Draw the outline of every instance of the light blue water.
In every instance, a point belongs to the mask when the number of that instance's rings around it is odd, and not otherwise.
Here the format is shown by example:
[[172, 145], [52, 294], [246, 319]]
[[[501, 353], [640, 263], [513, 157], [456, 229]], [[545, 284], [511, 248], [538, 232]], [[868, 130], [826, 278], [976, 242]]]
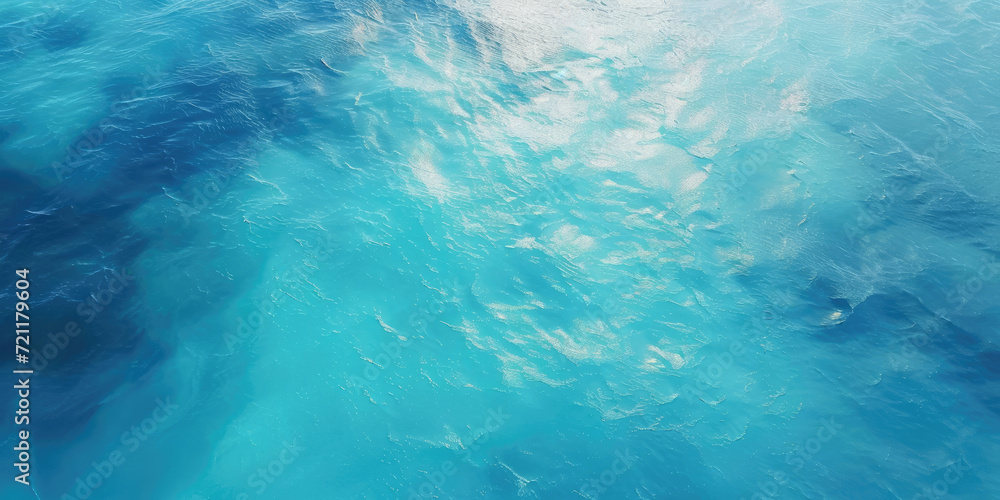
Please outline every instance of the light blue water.
[[[0, 0], [0, 183], [4, 270], [31, 267], [37, 375], [32, 380], [33, 489], [3, 478], [0, 499], [387, 499], [391, 498], [832, 499], [1000, 498], [1000, 261], [1000, 177], [998, 159], [1000, 6], [989, 1], [542, 2], [170, 1], [45, 3]], [[15, 427], [3, 416], [4, 449], [13, 448]], [[60, 337], [69, 322], [80, 325], [80, 335]]]

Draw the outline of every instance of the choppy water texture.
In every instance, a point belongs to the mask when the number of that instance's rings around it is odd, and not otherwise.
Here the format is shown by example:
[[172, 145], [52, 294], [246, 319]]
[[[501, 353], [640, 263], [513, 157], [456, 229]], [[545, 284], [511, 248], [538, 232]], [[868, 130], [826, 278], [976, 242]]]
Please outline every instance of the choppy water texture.
[[[0, 208], [5, 304], [13, 304], [13, 268], [30, 267], [36, 374], [32, 380], [33, 489], [18, 485], [8, 465], [0, 489], [3, 499], [652, 499], [1000, 499], [1000, 260], [1000, 166], [998, 162], [1000, 5], [986, 1], [607, 1], [445, 0], [437, 2], [249, 1], [28, 2], [0, 1]], [[12, 390], [2, 409], [4, 460], [13, 459]]]

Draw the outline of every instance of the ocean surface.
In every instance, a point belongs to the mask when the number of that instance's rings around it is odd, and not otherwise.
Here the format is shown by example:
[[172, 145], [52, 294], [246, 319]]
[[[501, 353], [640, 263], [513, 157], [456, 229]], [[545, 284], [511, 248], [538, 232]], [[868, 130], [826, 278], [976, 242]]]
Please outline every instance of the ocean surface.
[[[0, 0], [0, 299], [12, 323], [17, 268], [31, 269], [31, 486], [15, 483], [16, 467], [2, 466], [0, 497], [5, 500], [494, 499], [998, 499], [1000, 487], [1000, 3], [983, 0], [721, 1], [717, 0], [137, 1]], [[0, 390], [0, 463], [14, 461], [16, 390]], [[0, 360], [5, 385], [17, 383], [12, 352]]]

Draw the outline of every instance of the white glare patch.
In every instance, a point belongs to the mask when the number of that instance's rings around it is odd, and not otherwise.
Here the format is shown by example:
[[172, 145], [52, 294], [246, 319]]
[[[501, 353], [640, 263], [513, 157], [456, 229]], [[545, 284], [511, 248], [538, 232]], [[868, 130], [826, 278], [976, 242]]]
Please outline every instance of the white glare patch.
[[687, 177], [682, 183], [681, 189], [684, 191], [689, 191], [694, 189], [701, 185], [708, 177], [707, 173], [703, 171], [699, 171]]

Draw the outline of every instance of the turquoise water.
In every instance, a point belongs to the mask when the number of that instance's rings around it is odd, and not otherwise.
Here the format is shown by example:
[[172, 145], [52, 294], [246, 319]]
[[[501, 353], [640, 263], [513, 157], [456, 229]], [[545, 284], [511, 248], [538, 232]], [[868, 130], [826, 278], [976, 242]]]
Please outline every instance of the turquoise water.
[[[1000, 7], [992, 2], [585, 1], [291, 2], [169, 1], [44, 3], [7, 0], [0, 4], [0, 158], [4, 268], [33, 270], [32, 487], [4, 480], [3, 499], [514, 499], [1000, 498], [1000, 345], [999, 157]], [[14, 447], [16, 427], [4, 417], [5, 447]]]

